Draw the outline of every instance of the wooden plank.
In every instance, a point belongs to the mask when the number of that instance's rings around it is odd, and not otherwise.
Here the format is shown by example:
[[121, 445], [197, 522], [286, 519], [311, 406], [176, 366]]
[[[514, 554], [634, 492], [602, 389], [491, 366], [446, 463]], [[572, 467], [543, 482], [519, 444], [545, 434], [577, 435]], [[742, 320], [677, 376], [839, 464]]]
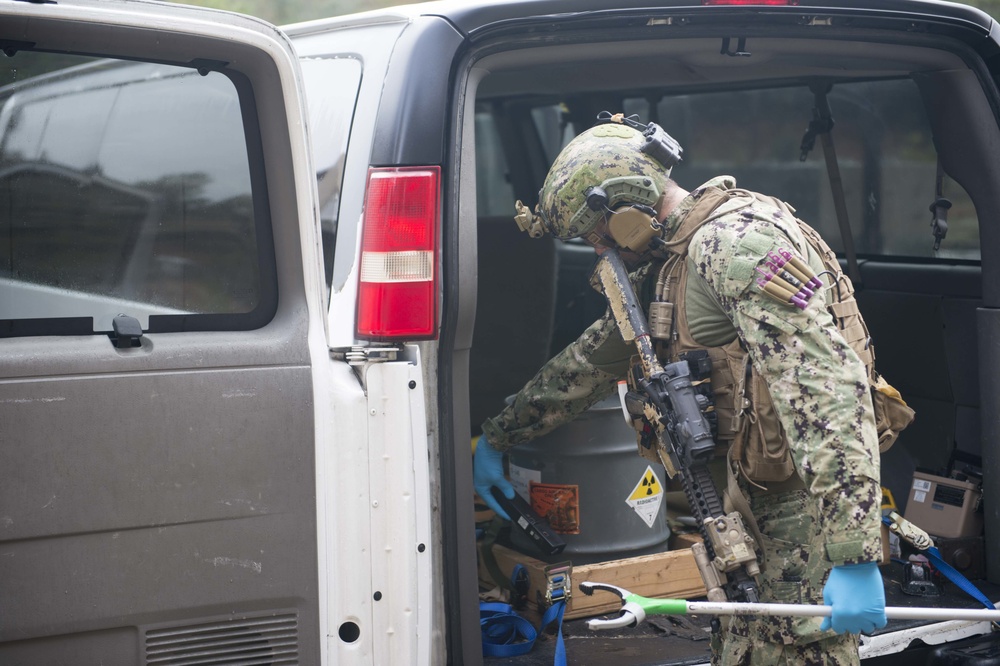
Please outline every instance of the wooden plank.
[[669, 538], [670, 550], [678, 550], [684, 548], [690, 548], [693, 544], [702, 542], [701, 536], [697, 533], [672, 533]]
[[[571, 570], [572, 593], [563, 617], [570, 619], [600, 615], [617, 611], [621, 605], [616, 596], [604, 594], [588, 596], [579, 591], [578, 584], [583, 581], [603, 582], [619, 586], [642, 596], [665, 598], [690, 598], [703, 597], [706, 592], [689, 547], [655, 554], [575, 566]], [[500, 545], [493, 545], [493, 553], [500, 571], [508, 577], [516, 564], [524, 565], [529, 575], [529, 616], [536, 622], [544, 608], [544, 595], [546, 587], [545, 567], [547, 563]], [[480, 553], [479, 564], [479, 578], [482, 585], [488, 589], [497, 586], [491, 577]]]

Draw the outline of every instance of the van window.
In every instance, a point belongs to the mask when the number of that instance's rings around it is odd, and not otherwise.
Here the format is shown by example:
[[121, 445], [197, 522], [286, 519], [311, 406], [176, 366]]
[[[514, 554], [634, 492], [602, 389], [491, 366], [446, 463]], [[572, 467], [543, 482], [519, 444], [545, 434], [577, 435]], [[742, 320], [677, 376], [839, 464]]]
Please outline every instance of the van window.
[[[832, 138], [843, 183], [843, 190], [856, 251], [860, 256], [979, 261], [980, 257], [978, 221], [971, 199], [959, 184], [943, 174], [940, 193], [953, 204], [948, 214], [948, 234], [935, 252], [929, 207], [935, 201], [937, 189], [937, 154], [918, 88], [911, 79], [839, 83], [833, 85], [827, 97], [834, 123]], [[801, 161], [803, 138], [813, 114], [816, 98], [807, 86], [676, 95], [648, 93], [623, 98], [622, 111], [662, 125], [684, 148], [683, 162], [672, 173], [681, 186], [692, 190], [716, 175], [734, 175], [739, 186], [781, 198], [793, 206], [801, 218], [817, 229], [837, 252], [844, 250], [820, 138]], [[550, 159], [583, 127], [555, 121], [564, 116], [554, 105], [533, 109], [535, 124]]]
[[339, 216], [339, 209], [348, 142], [361, 79], [362, 70], [360, 61], [344, 57], [318, 57], [301, 59], [309, 126], [313, 136], [311, 143], [317, 174], [325, 273], [328, 291], [332, 285], [334, 246]]
[[[929, 208], [936, 196], [937, 156], [923, 102], [912, 79], [898, 80], [840, 83], [833, 85], [827, 97], [834, 123], [832, 139], [838, 162], [855, 247], [860, 256], [980, 259], [978, 223], [970, 198], [958, 184], [945, 176], [941, 193], [954, 204], [949, 212], [947, 236], [935, 253]], [[778, 197], [795, 207], [800, 217], [819, 230], [837, 252], [844, 250], [820, 137], [803, 157], [803, 137], [813, 115], [816, 97], [808, 87], [790, 88], [662, 97], [656, 105], [655, 117], [685, 147], [684, 161], [674, 174], [688, 190], [716, 175], [734, 175], [739, 186]], [[648, 101], [635, 99], [626, 101], [626, 111], [650, 117]]]
[[268, 221], [255, 212], [248, 147], [237, 87], [225, 74], [167, 65], [62, 56], [53, 72], [51, 56], [24, 51], [4, 61], [0, 92], [0, 291], [0, 334], [15, 335], [26, 328], [16, 322], [31, 321], [32, 334], [109, 331], [113, 317], [122, 312], [137, 318], [145, 330], [182, 330], [188, 328], [251, 328], [268, 321], [275, 308], [272, 265]]
[[477, 110], [475, 117], [475, 142], [477, 161], [476, 173], [477, 185], [477, 213], [478, 217], [513, 217], [514, 203], [515, 199], [508, 172], [508, 164], [499, 131], [494, 116], [487, 111]]

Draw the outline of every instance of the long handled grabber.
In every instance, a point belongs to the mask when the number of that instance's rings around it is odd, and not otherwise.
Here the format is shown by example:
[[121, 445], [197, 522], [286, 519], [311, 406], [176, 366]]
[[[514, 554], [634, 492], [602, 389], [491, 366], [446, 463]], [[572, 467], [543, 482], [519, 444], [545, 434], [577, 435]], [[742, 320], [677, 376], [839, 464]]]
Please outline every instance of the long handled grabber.
[[[693, 614], [718, 615], [794, 616], [801, 617], [826, 617], [831, 615], [832, 609], [826, 605], [728, 602], [696, 602], [679, 599], [661, 599], [642, 597], [617, 586], [604, 583], [585, 581], [578, 585], [583, 594], [591, 595], [598, 590], [610, 592], [618, 596], [622, 604], [619, 617], [610, 619], [592, 619], [587, 622], [588, 629], [595, 630], [621, 628], [637, 625], [645, 620], [646, 616], [654, 614], [679, 615]], [[887, 619], [985, 621], [1000, 622], [1000, 610], [915, 607], [885, 607]]]

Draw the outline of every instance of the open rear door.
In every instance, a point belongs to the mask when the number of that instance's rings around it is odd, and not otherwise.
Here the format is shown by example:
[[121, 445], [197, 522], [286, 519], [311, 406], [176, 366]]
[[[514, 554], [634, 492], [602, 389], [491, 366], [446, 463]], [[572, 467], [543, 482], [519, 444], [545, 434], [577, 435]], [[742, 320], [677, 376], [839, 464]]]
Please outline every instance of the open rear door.
[[205, 10], [149, 2], [0, 2], [0, 177], [0, 664], [321, 664], [317, 558], [314, 386], [317, 358], [329, 363], [324, 337], [313, 174], [306, 147], [296, 62], [283, 35], [261, 21]]

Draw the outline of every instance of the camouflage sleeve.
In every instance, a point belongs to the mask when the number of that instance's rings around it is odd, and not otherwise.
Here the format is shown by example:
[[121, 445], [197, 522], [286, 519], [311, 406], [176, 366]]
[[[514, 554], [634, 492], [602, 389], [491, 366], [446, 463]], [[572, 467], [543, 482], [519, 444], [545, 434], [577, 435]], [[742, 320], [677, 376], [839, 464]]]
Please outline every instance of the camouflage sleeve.
[[865, 366], [841, 336], [823, 302], [823, 293], [817, 293], [804, 309], [778, 301], [763, 293], [755, 278], [769, 251], [786, 248], [805, 256], [804, 238], [794, 243], [781, 227], [767, 217], [781, 212], [756, 209], [732, 214], [705, 225], [694, 238], [690, 248], [691, 268], [709, 284], [746, 345], [756, 369], [766, 381], [783, 428], [789, 440], [795, 465], [811, 494], [820, 502], [821, 530], [826, 536], [826, 556], [834, 565], [875, 561], [881, 556], [880, 519], [881, 492], [877, 437]]
[[516, 445], [546, 433], [569, 421], [615, 390], [619, 378], [626, 374], [632, 347], [624, 342], [611, 315], [606, 315], [589, 327], [579, 338], [547, 362], [531, 380], [518, 392], [513, 401], [498, 416], [483, 422], [482, 431], [496, 450], [505, 451]]

